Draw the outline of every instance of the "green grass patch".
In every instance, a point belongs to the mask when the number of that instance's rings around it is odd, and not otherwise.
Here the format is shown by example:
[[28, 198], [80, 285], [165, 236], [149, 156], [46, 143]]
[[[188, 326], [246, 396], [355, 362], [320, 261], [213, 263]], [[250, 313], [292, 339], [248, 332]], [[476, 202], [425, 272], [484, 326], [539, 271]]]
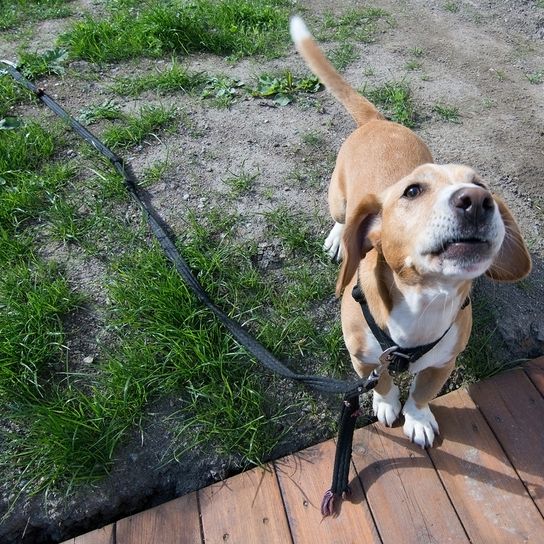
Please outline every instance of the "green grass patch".
[[85, 125], [90, 125], [102, 120], [116, 120], [123, 119], [125, 116], [117, 103], [111, 100], [106, 100], [100, 104], [90, 105], [80, 110], [78, 120]]
[[197, 87], [202, 86], [207, 79], [204, 74], [197, 72], [191, 72], [185, 68], [174, 62], [172, 65], [165, 69], [157, 72], [138, 77], [124, 77], [116, 79], [111, 88], [116, 93], [125, 96], [136, 96], [146, 91], [152, 90], [162, 94], [180, 92], [188, 93]]
[[366, 97], [378, 107], [387, 116], [392, 120], [411, 128], [415, 126], [416, 122], [416, 116], [410, 88], [405, 82], [389, 82], [379, 87], [371, 88], [364, 87], [361, 92]]
[[459, 109], [454, 106], [449, 106], [445, 104], [435, 104], [432, 111], [439, 115], [440, 118], [446, 121], [453, 123], [460, 123], [460, 116]]
[[15, 82], [11, 76], [6, 74], [2, 74], [0, 64], [0, 119], [4, 118], [5, 116], [9, 114], [14, 106], [22, 102], [30, 100], [33, 95], [19, 84]]
[[544, 82], [544, 70], [540, 70], [526, 75], [527, 78], [530, 83], [535, 85], [540, 84]]
[[41, 21], [49, 19], [69, 17], [72, 13], [71, 7], [69, 6], [70, 0], [3, 0], [0, 4], [0, 30], [5, 30], [17, 27], [23, 23], [30, 21]]
[[317, 35], [319, 40], [324, 41], [335, 41], [356, 40], [357, 42], [368, 43], [373, 42], [376, 38], [377, 34], [387, 27], [393, 25], [393, 18], [388, 12], [380, 8], [369, 7], [348, 9], [340, 17], [330, 12], [325, 15], [321, 31]]
[[253, 1], [245, 0], [197, 0], [189, 3], [166, 1], [159, 4], [146, 4], [135, 13], [128, 13], [124, 10], [113, 10], [110, 18], [98, 20], [90, 17], [73, 25], [72, 29], [61, 38], [61, 43], [68, 46], [73, 57], [98, 62], [114, 61], [139, 56], [158, 56], [173, 52], [184, 54], [200, 51], [238, 57], [259, 54], [275, 57], [287, 42], [288, 13], [284, 1], [260, 0]]
[[68, 56], [66, 49], [55, 48], [57, 49], [47, 51], [40, 53], [23, 52], [20, 56], [18, 64], [22, 74], [28, 79], [33, 80], [45, 75], [63, 75], [65, 72], [64, 64]]
[[147, 137], [153, 134], [160, 129], [164, 129], [176, 119], [177, 113], [174, 108], [168, 108], [161, 106], [143, 106], [137, 116], [125, 116], [123, 123], [114, 125], [104, 130], [102, 137], [105, 145], [114, 149], [122, 148], [132, 146], [142, 142]]
[[349, 43], [343, 43], [333, 49], [329, 52], [328, 57], [330, 61], [337, 70], [341, 71], [345, 70], [348, 66], [358, 58], [358, 55], [353, 45]]
[[233, 197], [237, 197], [243, 194], [249, 192], [253, 188], [255, 180], [256, 180], [259, 174], [257, 173], [251, 173], [243, 169], [240, 173], [236, 174], [230, 173], [229, 177], [225, 178], [223, 182], [230, 190], [230, 195]]

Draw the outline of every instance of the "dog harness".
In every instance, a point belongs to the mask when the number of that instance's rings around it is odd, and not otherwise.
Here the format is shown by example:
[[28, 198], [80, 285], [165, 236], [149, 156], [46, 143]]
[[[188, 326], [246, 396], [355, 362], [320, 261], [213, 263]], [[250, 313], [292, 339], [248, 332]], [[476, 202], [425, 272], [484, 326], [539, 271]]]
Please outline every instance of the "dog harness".
[[[430, 343], [415, 347], [409, 348], [398, 347], [388, 334], [378, 326], [372, 314], [369, 309], [366, 299], [359, 285], [358, 281], [352, 291], [352, 296], [360, 305], [365, 319], [372, 333], [382, 348], [383, 352], [388, 351], [389, 371], [396, 373], [401, 373], [407, 371], [410, 364], [416, 361], [435, 347], [451, 329], [453, 322], [438, 339]], [[471, 302], [468, 296], [461, 306], [460, 310], [464, 309]]]

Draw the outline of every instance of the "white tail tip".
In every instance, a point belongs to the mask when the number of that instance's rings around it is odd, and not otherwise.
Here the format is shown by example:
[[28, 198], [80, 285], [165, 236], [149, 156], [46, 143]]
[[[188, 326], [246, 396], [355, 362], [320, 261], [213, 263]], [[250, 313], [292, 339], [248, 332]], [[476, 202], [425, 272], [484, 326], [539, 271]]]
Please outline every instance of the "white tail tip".
[[290, 20], [290, 32], [293, 42], [296, 44], [300, 43], [303, 40], [311, 37], [311, 34], [303, 20], [300, 16], [293, 16]]

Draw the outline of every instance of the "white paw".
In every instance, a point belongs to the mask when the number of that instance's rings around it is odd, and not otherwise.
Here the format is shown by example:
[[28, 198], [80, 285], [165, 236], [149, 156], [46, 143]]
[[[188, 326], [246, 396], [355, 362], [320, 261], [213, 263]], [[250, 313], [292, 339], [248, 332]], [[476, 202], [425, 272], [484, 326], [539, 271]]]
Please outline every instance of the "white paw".
[[375, 391], [373, 393], [373, 410], [374, 414], [382, 424], [389, 427], [392, 426], [399, 416], [401, 409], [401, 405], [399, 399], [399, 388], [393, 384], [389, 392], [383, 396]]
[[331, 258], [339, 262], [342, 258], [342, 247], [341, 242], [344, 225], [336, 222], [325, 241], [323, 248], [328, 254]]
[[410, 440], [420, 446], [421, 448], [432, 447], [434, 441], [435, 435], [439, 434], [439, 428], [435, 418], [428, 405], [422, 408], [417, 408], [413, 400], [410, 397], [405, 404], [403, 411], [405, 419], [403, 430]]

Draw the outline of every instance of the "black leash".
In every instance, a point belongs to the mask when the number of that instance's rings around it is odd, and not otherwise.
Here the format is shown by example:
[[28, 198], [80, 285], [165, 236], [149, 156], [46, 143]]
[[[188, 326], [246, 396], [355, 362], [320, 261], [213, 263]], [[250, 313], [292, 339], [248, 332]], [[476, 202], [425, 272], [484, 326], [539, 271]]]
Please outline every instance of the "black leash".
[[322, 512], [324, 516], [334, 513], [334, 498], [343, 495], [349, 491], [348, 481], [354, 428], [359, 411], [359, 395], [369, 391], [375, 387], [381, 374], [386, 368], [388, 363], [384, 362], [366, 378], [352, 382], [313, 375], [302, 375], [294, 372], [277, 359], [245, 330], [240, 324], [231, 318], [213, 302], [198, 281], [181, 255], [163, 225], [163, 221], [150, 204], [142, 195], [136, 178], [130, 166], [108, 148], [89, 131], [71, 116], [42, 89], [37, 87], [29, 81], [8, 61], [0, 61], [5, 66], [4, 70], [18, 82], [29, 90], [43, 103], [57, 115], [68, 122], [74, 131], [110, 161], [113, 166], [123, 178], [129, 192], [145, 214], [151, 230], [168, 258], [202, 304], [212, 311], [235, 339], [264, 366], [271, 371], [285, 378], [291, 379], [323, 393], [343, 394], [344, 398], [339, 427], [339, 434], [336, 451], [332, 486], [323, 499]]

